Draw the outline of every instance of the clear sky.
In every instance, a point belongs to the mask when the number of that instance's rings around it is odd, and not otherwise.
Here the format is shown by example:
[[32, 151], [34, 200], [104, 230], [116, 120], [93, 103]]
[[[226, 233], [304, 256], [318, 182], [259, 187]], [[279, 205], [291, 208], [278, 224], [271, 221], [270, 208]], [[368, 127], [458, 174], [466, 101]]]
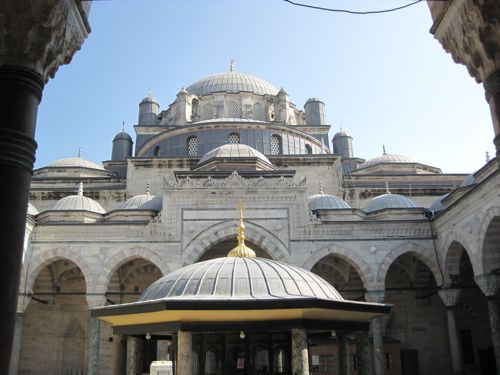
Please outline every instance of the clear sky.
[[[163, 110], [173, 101], [178, 91], [207, 75], [228, 70], [231, 56], [236, 60], [236, 71], [254, 74], [284, 88], [294, 103], [301, 109], [308, 97], [319, 96], [326, 104], [327, 122], [332, 125], [330, 137], [342, 126], [353, 138], [355, 156], [367, 159], [381, 155], [384, 144], [388, 153], [406, 155], [422, 163], [442, 168], [445, 173], [472, 173], [484, 164], [486, 151], [494, 156], [493, 131], [483, 88], [469, 76], [464, 66], [456, 65], [429, 32], [432, 22], [425, 2], [394, 13], [358, 16], [299, 8], [279, 0], [112, 0], [93, 2], [90, 18], [92, 32], [70, 65], [61, 67], [55, 78], [47, 84], [39, 111], [37, 130], [38, 149], [36, 167], [40, 168], [57, 159], [75, 156], [80, 145], [84, 158], [97, 162], [110, 159], [112, 140], [125, 121], [125, 129], [135, 139], [133, 125], [137, 122], [138, 104], [150, 88]], [[404, 0], [304, 1], [314, 5], [361, 10], [389, 8], [409, 3]]]

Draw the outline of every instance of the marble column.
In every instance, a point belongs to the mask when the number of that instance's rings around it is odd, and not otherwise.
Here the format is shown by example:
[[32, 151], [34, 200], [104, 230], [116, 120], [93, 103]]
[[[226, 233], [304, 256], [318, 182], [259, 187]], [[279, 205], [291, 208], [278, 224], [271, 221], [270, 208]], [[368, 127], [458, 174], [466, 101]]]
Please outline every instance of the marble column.
[[497, 151], [497, 156], [500, 155], [500, 36], [500, 24], [498, 20], [500, 16], [500, 6], [498, 1], [492, 0], [479, 1], [461, 0], [455, 0], [450, 2], [434, 1], [428, 1], [434, 23], [430, 31], [439, 41], [445, 50], [451, 54], [455, 62], [463, 64], [467, 67], [470, 75], [478, 82], [483, 82], [487, 101], [490, 107], [495, 135], [494, 141]]
[[496, 366], [496, 374], [500, 375], [500, 312], [498, 298], [500, 290], [500, 275], [496, 274], [486, 274], [474, 277], [476, 283], [486, 297], [488, 309], [490, 325], [492, 343], [494, 351]]
[[[87, 375], [99, 375], [99, 360], [100, 338], [100, 321], [95, 318], [89, 317], [89, 324], [88, 343], [89, 347], [88, 356], [88, 366]], [[89, 309], [96, 307], [103, 306], [106, 304], [106, 299], [104, 295], [100, 294], [87, 294], [86, 298]]]
[[177, 371], [176, 375], [192, 375], [192, 336], [191, 332], [182, 331], [178, 331], [177, 340]]
[[121, 375], [125, 374], [126, 370], [126, 352], [127, 348], [126, 343], [126, 339], [121, 335], [113, 335], [113, 339], [112, 358], [113, 362], [112, 371], [112, 375]]
[[349, 339], [346, 334], [345, 335], [339, 338], [339, 360], [340, 374], [345, 375], [352, 375], [352, 371], [350, 363]]
[[78, 0], [51, 1], [5, 0], [0, 2], [0, 17], [2, 28], [0, 35], [0, 203], [2, 209], [0, 220], [0, 284], [3, 288], [0, 297], [0, 374], [8, 374], [14, 333], [17, 296], [21, 270], [29, 189], [37, 145], [34, 139], [37, 113], [44, 86], [49, 77], [53, 77], [58, 67], [62, 64], [69, 63], [73, 55], [81, 46], [90, 29], [87, 22], [87, 14], [82, 7], [88, 12], [89, 5], [83, 5]]
[[357, 364], [358, 362], [357, 371], [357, 375], [372, 375], [372, 365], [371, 350], [369, 341], [368, 332], [362, 331], [356, 333], [355, 342], [356, 340]]
[[292, 361], [292, 375], [308, 375], [309, 373], [308, 345], [307, 340], [307, 331], [304, 329], [291, 329]]
[[14, 337], [11, 354], [10, 363], [9, 375], [17, 375], [19, 372], [19, 364], [21, 352], [22, 342], [22, 332], [23, 326], [24, 314], [31, 300], [31, 296], [19, 295], [17, 303], [17, 312], [15, 322]]
[[455, 317], [455, 309], [461, 294], [461, 290], [453, 288], [447, 288], [438, 290], [438, 293], [446, 307], [446, 311], [448, 330], [449, 345], [452, 364], [452, 373], [456, 375], [463, 374], [463, 362], [461, 346], [458, 330]]
[[[383, 322], [384, 318], [385, 317], [382, 316], [371, 319], [371, 330], [373, 339], [373, 343], [375, 375], [384, 375], [386, 366], [385, 365], [385, 356], [383, 340]], [[370, 290], [365, 293], [365, 301], [373, 303], [383, 303], [385, 296], [385, 290]]]
[[126, 375], [142, 375], [142, 367], [143, 357], [142, 359], [143, 351], [143, 340], [138, 338], [132, 337], [128, 337], [127, 342], [127, 364]]

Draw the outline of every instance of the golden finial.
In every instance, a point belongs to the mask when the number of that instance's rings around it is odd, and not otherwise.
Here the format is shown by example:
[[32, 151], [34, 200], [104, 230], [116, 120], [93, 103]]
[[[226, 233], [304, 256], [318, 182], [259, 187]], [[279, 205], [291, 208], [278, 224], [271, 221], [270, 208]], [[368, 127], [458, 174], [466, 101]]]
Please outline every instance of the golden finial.
[[238, 245], [227, 254], [227, 257], [246, 257], [251, 258], [256, 257], [255, 251], [249, 248], [245, 244], [245, 226], [243, 221], [244, 217], [243, 216], [243, 212], [244, 208], [243, 203], [240, 203], [239, 208], [239, 223], [237, 227], [237, 231], [238, 233], [237, 237], [238, 241]]

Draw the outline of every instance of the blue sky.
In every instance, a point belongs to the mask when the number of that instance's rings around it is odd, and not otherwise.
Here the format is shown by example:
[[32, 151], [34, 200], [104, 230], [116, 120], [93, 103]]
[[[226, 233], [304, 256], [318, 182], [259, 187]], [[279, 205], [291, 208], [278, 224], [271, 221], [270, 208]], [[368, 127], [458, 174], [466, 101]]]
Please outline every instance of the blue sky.
[[[406, 155], [422, 163], [440, 167], [446, 173], [475, 171], [484, 164], [486, 151], [494, 156], [493, 131], [483, 88], [468, 75], [465, 67], [455, 64], [429, 32], [432, 22], [425, 2], [398, 12], [376, 15], [355, 16], [294, 7], [281, 0], [113, 0], [93, 2], [90, 18], [92, 33], [69, 65], [60, 68], [55, 78], [47, 84], [39, 111], [37, 126], [37, 168], [64, 157], [76, 156], [79, 145], [85, 158], [98, 162], [110, 159], [112, 140], [125, 121], [125, 129], [134, 137], [133, 126], [137, 120], [139, 101], [151, 90], [163, 109], [174, 100], [178, 91], [207, 75], [228, 70], [230, 57], [236, 59], [236, 71], [254, 74], [286, 89], [292, 101], [301, 109], [308, 97], [319, 96], [326, 104], [327, 120], [332, 126], [330, 137], [342, 126], [353, 138], [355, 155], [366, 159], [381, 155], [383, 144], [389, 153]], [[403, 0], [305, 1], [315, 5], [362, 10], [398, 6], [409, 2]]]

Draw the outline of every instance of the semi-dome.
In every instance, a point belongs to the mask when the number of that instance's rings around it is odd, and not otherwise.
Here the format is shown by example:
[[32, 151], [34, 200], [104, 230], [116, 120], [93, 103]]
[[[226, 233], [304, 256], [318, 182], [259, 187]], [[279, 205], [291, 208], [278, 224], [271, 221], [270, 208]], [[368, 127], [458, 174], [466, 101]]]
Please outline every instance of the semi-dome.
[[258, 95], [275, 95], [278, 93], [278, 89], [269, 82], [265, 80], [250, 74], [242, 73], [232, 71], [230, 72], [220, 73], [208, 76], [194, 83], [185, 89], [190, 93], [188, 94], [201, 96], [219, 92], [235, 93], [242, 92], [249, 92]]
[[412, 208], [417, 207], [415, 203], [409, 198], [401, 195], [395, 194], [387, 193], [380, 196], [376, 197], [367, 204], [365, 208], [365, 212], [371, 212], [389, 208]]
[[162, 208], [162, 201], [160, 198], [150, 194], [149, 189], [145, 194], [136, 195], [132, 197], [119, 206], [118, 209], [125, 210], [135, 210], [133, 209], [142, 210], [150, 210], [159, 212]]
[[359, 169], [364, 168], [370, 167], [381, 164], [391, 164], [410, 163], [414, 163], [416, 162], [412, 159], [403, 155], [389, 154], [384, 153], [383, 155], [370, 159], [360, 164]]
[[342, 301], [342, 297], [335, 288], [319, 276], [298, 267], [269, 259], [241, 257], [224, 257], [193, 264], [173, 272], [163, 277], [150, 286], [142, 295], [139, 301], [144, 301], [166, 299], [183, 299], [190, 300], [194, 298], [199, 299], [238, 300], [242, 299], [261, 300], [312, 298]]
[[69, 168], [74, 168], [76, 167], [93, 169], [104, 170], [104, 168], [100, 165], [91, 161], [84, 159], [80, 157], [73, 157], [71, 158], [66, 158], [57, 160], [49, 164], [48, 167]]
[[260, 152], [252, 147], [244, 144], [225, 144], [210, 151], [203, 155], [198, 164], [201, 164], [211, 159], [218, 158], [256, 158], [266, 163], [271, 164], [268, 158]]
[[102, 214], [106, 212], [102, 206], [97, 202], [90, 198], [83, 196], [83, 185], [84, 184], [80, 183], [77, 195], [68, 196], [61, 199], [54, 203], [47, 211], [87, 211]]
[[346, 202], [339, 198], [335, 196], [328, 194], [324, 193], [321, 184], [320, 186], [320, 190], [318, 194], [314, 194], [307, 198], [308, 207], [310, 211], [321, 210], [348, 209], [351, 208]]

